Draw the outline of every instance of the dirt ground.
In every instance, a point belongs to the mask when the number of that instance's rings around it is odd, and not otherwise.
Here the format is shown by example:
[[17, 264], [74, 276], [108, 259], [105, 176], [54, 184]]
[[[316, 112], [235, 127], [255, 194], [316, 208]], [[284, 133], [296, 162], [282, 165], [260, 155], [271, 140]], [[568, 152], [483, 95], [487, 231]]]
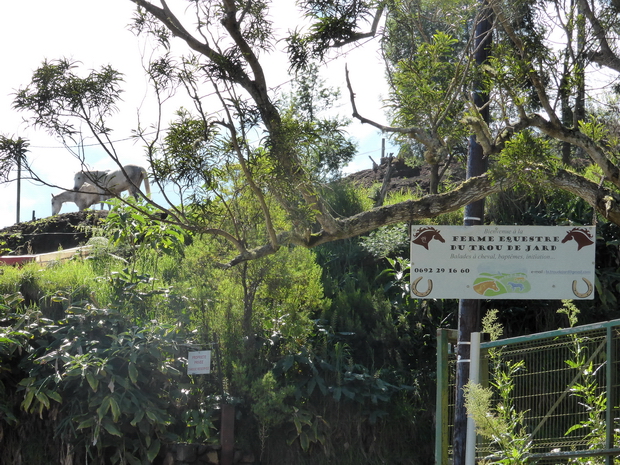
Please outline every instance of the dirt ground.
[[101, 211], [91, 211], [67, 213], [27, 222], [22, 222], [0, 230], [0, 255], [26, 255], [53, 252], [58, 250], [71, 248], [86, 243], [92, 234], [90, 227], [97, 225], [102, 217], [107, 216], [107, 210]]
[[[430, 175], [430, 166], [427, 164], [415, 167], [408, 166], [403, 160], [397, 159], [392, 160], [393, 172], [389, 184], [388, 191], [393, 191], [410, 190], [426, 194], [429, 192]], [[353, 181], [363, 187], [370, 187], [373, 185], [382, 183], [388, 168], [388, 160], [384, 158], [372, 169], [364, 170], [348, 175], [345, 179]], [[454, 165], [447, 170], [442, 182], [457, 182], [465, 179], [465, 172], [462, 167]]]

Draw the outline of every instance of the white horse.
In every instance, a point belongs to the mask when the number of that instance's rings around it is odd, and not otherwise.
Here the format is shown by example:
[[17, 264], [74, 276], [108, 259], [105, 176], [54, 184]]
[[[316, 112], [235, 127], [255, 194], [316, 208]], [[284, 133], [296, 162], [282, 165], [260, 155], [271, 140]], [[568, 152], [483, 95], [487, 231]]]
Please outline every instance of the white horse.
[[101, 194], [100, 189], [93, 185], [86, 183], [84, 183], [79, 191], [65, 191], [55, 196], [52, 193], [52, 215], [56, 215], [60, 212], [62, 205], [66, 202], [72, 202], [76, 204], [81, 212], [82, 211], [99, 202], [102, 202], [110, 197]]
[[74, 179], [74, 189], [77, 190], [86, 182], [92, 183], [99, 188], [100, 194], [105, 194], [117, 196], [122, 192], [128, 190], [134, 197], [138, 198], [139, 187], [143, 181], [147, 196], [150, 195], [150, 185], [145, 168], [135, 165], [125, 165], [123, 168], [112, 172], [106, 171], [81, 171], [75, 174]]

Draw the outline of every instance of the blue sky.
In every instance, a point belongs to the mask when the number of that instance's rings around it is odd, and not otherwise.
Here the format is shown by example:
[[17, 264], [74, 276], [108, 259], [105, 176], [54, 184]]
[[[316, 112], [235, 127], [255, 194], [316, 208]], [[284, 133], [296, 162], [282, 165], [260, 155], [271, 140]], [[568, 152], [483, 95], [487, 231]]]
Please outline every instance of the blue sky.
[[[5, 20], [0, 31], [0, 43], [6, 44], [0, 52], [6, 70], [0, 77], [0, 134], [9, 137], [22, 137], [30, 142], [28, 160], [40, 176], [50, 183], [59, 187], [54, 188], [24, 180], [21, 187], [21, 208], [20, 221], [30, 221], [32, 217], [41, 218], [51, 215], [51, 194], [61, 192], [60, 187], [70, 188], [74, 173], [81, 169], [80, 162], [57, 140], [40, 129], [30, 127], [22, 120], [27, 116], [12, 109], [13, 93], [30, 81], [33, 71], [46, 59], [68, 58], [79, 62], [81, 71], [85, 72], [109, 64], [125, 75], [125, 90], [118, 114], [112, 119], [113, 139], [124, 164], [132, 163], [144, 165], [145, 161], [140, 144], [131, 139], [131, 130], [136, 127], [139, 119], [143, 125], [155, 111], [141, 64], [141, 56], [151, 52], [127, 27], [133, 15], [133, 4], [128, 0], [30, 0], [9, 2], [2, 6]], [[343, 66], [348, 65], [358, 101], [358, 110], [365, 116], [380, 122], [385, 121], [380, 98], [386, 91], [376, 40], [344, 56], [337, 57], [322, 68], [329, 85], [340, 87], [344, 98], [339, 112], [350, 117]], [[378, 161], [381, 151], [381, 134], [372, 127], [354, 121], [349, 130], [350, 135], [358, 142], [360, 154], [345, 171], [352, 172], [371, 167], [369, 155]], [[0, 185], [0, 228], [14, 224], [16, 220], [16, 182]], [[92, 145], [94, 141], [86, 139], [84, 151], [87, 164], [94, 169], [115, 169], [114, 165], [101, 148]], [[286, 63], [274, 58], [268, 67], [273, 76], [270, 80], [274, 86], [288, 82], [290, 78], [286, 72]], [[294, 2], [289, 0], [280, 0], [285, 7], [272, 10], [285, 17]], [[187, 2], [171, 0], [169, 4], [174, 11], [182, 12]], [[175, 100], [168, 102], [167, 110], [171, 114], [181, 103]], [[65, 204], [61, 212], [78, 211], [74, 204]], [[155, 188], [154, 199], [162, 198]], [[291, 21], [285, 21], [286, 27], [292, 26]]]

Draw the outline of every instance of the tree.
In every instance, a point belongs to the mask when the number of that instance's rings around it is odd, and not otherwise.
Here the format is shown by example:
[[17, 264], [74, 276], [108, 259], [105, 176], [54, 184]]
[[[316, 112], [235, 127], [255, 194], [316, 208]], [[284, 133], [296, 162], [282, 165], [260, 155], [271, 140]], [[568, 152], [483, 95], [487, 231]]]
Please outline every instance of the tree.
[[434, 4], [412, 1], [397, 1], [388, 11], [386, 22], [385, 54], [389, 81], [392, 89], [389, 106], [392, 124], [401, 127], [417, 126], [426, 128], [424, 133], [400, 134], [395, 136], [405, 151], [410, 147], [412, 152], [431, 166], [430, 194], [438, 194], [438, 185], [445, 171], [456, 158], [462, 163], [467, 150], [466, 143], [469, 131], [463, 120], [466, 103], [463, 96], [474, 77], [470, 59], [472, 34], [468, 31], [469, 25], [475, 18], [477, 4], [467, 0]]
[[[181, 223], [191, 229], [224, 238], [234, 245], [234, 256], [221, 257], [227, 267], [275, 253], [282, 245], [293, 244], [309, 247], [362, 234], [382, 226], [437, 216], [521, 183], [558, 187], [583, 198], [608, 220], [620, 225], [620, 172], [608, 126], [588, 117], [568, 123], [558, 113], [561, 81], [581, 75], [578, 70], [597, 66], [613, 74], [620, 72], [620, 57], [613, 41], [620, 31], [616, 5], [585, 0], [577, 1], [585, 22], [584, 54], [567, 57], [556, 44], [574, 43], [552, 20], [564, 20], [568, 6], [558, 0], [552, 9], [534, 0], [526, 5], [489, 1], [495, 17], [494, 32], [498, 38], [489, 65], [475, 70], [492, 94], [489, 105], [493, 118], [486, 124], [477, 105], [463, 94], [436, 102], [446, 116], [433, 129], [426, 120], [412, 121], [404, 128], [375, 122], [356, 112], [354, 93], [355, 76], [349, 77], [354, 117], [385, 131], [413, 138], [427, 150], [449, 146], [449, 125], [460, 124], [463, 132], [474, 134], [494, 168], [489, 173], [469, 179], [448, 192], [367, 210], [351, 217], [336, 217], [320, 190], [320, 183], [304, 163], [299, 147], [303, 125], [291, 123], [273, 97], [260, 57], [273, 49], [276, 31], [268, 15], [271, 2], [222, 0], [215, 2], [191, 1], [189, 9], [173, 8], [163, 1], [132, 0], [138, 8], [134, 23], [137, 33], [151, 35], [165, 51], [147, 67], [159, 93], [177, 85], [188, 90], [195, 107], [190, 116], [172, 126], [192, 128], [187, 153], [203, 163], [198, 186], [185, 176], [185, 187], [205, 191], [200, 198], [186, 196], [183, 206], [159, 206], [167, 212], [166, 221]], [[83, 79], [67, 64], [49, 79], [35, 81], [17, 95], [15, 107], [34, 113], [33, 122], [61, 134], [71, 134], [70, 118], [83, 118], [90, 130], [107, 138], [105, 118], [118, 95], [119, 76], [108, 69]], [[403, 2], [346, 1], [327, 2], [308, 0], [301, 4], [311, 25], [306, 34], [296, 31], [289, 38], [290, 61], [294, 69], [301, 69], [314, 57], [323, 58], [331, 47], [338, 47], [377, 33], [380, 18]], [[232, 162], [238, 165], [261, 210], [265, 228], [264, 243], [252, 246], [245, 244], [233, 220], [227, 228], [210, 214], [209, 203], [216, 195], [225, 200], [216, 172]], [[433, 46], [441, 47], [435, 75], [427, 78], [442, 83], [465, 81], [456, 75], [472, 61], [473, 47], [463, 47], [463, 39], [443, 32], [416, 51], [416, 58], [424, 59]], [[562, 165], [554, 152], [530, 151], [539, 139], [578, 146], [600, 170], [602, 179], [591, 179]], [[161, 141], [161, 129], [151, 138], [144, 130], [139, 132], [153, 161], [171, 159], [170, 169], [180, 175], [185, 164], [177, 163]], [[281, 227], [273, 224], [266, 192], [285, 209], [289, 223]], [[205, 111], [202, 84], [207, 82], [221, 103], [220, 113]], [[173, 58], [170, 46], [174, 40], [186, 46], [188, 54]], [[448, 59], [451, 46], [464, 66], [456, 66]], [[264, 132], [260, 147], [251, 146], [251, 136]], [[168, 180], [155, 170], [156, 179], [162, 183]], [[49, 62], [35, 76], [51, 68]], [[57, 87], [56, 82], [66, 82], [69, 87]], [[447, 72], [455, 73], [450, 80], [442, 74]], [[510, 156], [506, 156], [505, 147], [511, 146]], [[553, 31], [553, 43], [546, 39]]]
[[28, 151], [29, 142], [21, 138], [13, 139], [4, 136], [0, 136], [0, 180], [8, 182], [13, 167], [17, 167], [17, 191], [16, 214], [16, 222], [20, 222], [21, 187], [21, 177], [22, 167], [26, 161], [25, 155]]
[[0, 136], [0, 180], [7, 183], [10, 179], [10, 174], [14, 167], [18, 166], [25, 161], [25, 156], [29, 143], [25, 140], [21, 138], [14, 139], [4, 136]]
[[320, 183], [332, 180], [339, 176], [341, 168], [353, 159], [356, 151], [356, 145], [345, 136], [343, 129], [348, 122], [338, 117], [324, 115], [339, 99], [340, 93], [336, 90], [325, 87], [325, 82], [320, 78], [317, 64], [310, 64], [303, 72], [297, 74], [293, 91], [289, 97], [290, 103], [288, 108], [283, 108], [283, 118], [293, 126], [291, 130], [299, 134], [300, 157], [307, 172]]

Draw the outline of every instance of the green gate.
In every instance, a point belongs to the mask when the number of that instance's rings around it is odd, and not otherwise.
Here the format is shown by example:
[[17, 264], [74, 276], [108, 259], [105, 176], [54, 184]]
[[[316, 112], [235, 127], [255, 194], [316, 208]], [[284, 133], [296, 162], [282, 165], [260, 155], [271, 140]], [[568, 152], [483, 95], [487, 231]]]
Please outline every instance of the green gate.
[[[620, 320], [606, 322], [490, 342], [480, 342], [480, 383], [487, 386], [492, 362], [504, 364], [524, 361], [524, 368], [513, 374], [512, 401], [516, 411], [524, 413], [524, 426], [532, 442], [528, 462], [546, 464], [567, 463], [568, 459], [578, 457], [601, 457], [597, 463], [620, 463], [620, 458], [614, 462], [613, 456], [620, 455], [618, 405], [620, 390], [617, 373], [620, 361]], [[436, 465], [448, 465], [451, 461], [451, 444], [455, 386], [455, 358], [456, 330], [438, 330], [436, 430]], [[594, 412], [576, 392], [576, 387], [588, 383], [593, 393], [606, 400], [604, 410]], [[502, 456], [492, 449], [490, 444], [478, 438], [475, 445], [475, 458], [498, 459]], [[595, 435], [591, 429], [574, 427], [579, 424], [592, 425], [593, 417], [598, 427]], [[477, 353], [472, 344], [472, 354]]]

